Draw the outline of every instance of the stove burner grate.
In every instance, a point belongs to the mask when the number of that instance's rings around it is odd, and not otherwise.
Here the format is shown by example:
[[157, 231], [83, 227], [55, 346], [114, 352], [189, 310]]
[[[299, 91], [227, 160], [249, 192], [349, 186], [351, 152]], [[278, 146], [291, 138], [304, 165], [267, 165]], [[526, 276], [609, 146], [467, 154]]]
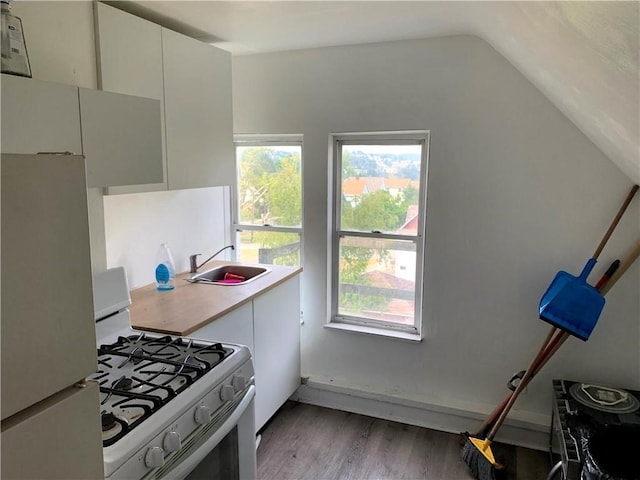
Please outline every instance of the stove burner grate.
[[98, 349], [98, 362], [99, 370], [91, 377], [100, 383], [100, 392], [102, 412], [103, 446], [108, 446], [113, 444], [191, 385], [202, 377], [233, 353], [233, 349], [224, 347], [219, 343], [207, 344], [184, 338], [167, 336], [155, 337], [143, 334], [119, 337], [117, 341], [108, 345], [101, 345]]

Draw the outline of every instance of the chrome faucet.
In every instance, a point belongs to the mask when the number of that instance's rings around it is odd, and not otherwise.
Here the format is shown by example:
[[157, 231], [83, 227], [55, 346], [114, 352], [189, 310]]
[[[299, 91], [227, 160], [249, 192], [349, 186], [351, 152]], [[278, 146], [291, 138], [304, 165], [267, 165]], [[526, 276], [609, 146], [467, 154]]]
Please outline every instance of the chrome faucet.
[[219, 250], [206, 260], [199, 265], [197, 265], [196, 257], [202, 254], [194, 254], [189, 257], [190, 263], [190, 273], [196, 273], [198, 269], [211, 260], [223, 251], [230, 248], [235, 251], [234, 245], [227, 245]]

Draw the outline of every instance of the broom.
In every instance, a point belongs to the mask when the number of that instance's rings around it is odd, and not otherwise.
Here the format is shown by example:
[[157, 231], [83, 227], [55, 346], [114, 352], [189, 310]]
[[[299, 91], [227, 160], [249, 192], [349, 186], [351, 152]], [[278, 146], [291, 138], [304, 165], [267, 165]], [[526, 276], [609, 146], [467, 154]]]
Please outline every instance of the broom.
[[[474, 477], [480, 480], [496, 480], [497, 471], [503, 468], [496, 460], [490, 448], [494, 438], [520, 393], [534, 376], [571, 334], [553, 326], [545, 341], [527, 369], [523, 377], [517, 386], [515, 391], [507, 397], [491, 416], [499, 411], [499, 415], [485, 439], [477, 438], [466, 434], [467, 439], [461, 454], [462, 458], [469, 467]], [[610, 277], [608, 281], [604, 280], [600, 282], [602, 295], [606, 294], [640, 255], [640, 239], [619, 265], [616, 271]], [[610, 268], [605, 276], [610, 274]]]
[[[520, 393], [530, 380], [557, 350], [568, 337], [569, 333], [561, 330], [556, 325], [552, 327], [540, 349], [529, 365], [517, 387], [494, 412], [481, 428], [481, 432], [487, 428], [495, 414], [500, 413], [486, 438], [475, 437], [465, 433], [466, 441], [461, 454], [462, 458], [468, 465], [475, 478], [482, 480], [494, 480], [496, 476], [496, 470], [503, 468], [495, 459], [490, 447], [494, 438]], [[634, 185], [625, 200], [597, 248], [592, 258], [594, 264], [638, 189], [638, 185]], [[608, 285], [607, 292], [635, 260], [640, 253], [640, 240], [635, 248], [627, 258], [622, 268], [612, 276], [613, 264], [604, 276], [611, 277], [612, 281], [607, 282], [603, 279], [597, 284], [603, 288]]]
[[[527, 385], [531, 380], [544, 366], [566, 340], [569, 336], [568, 332], [563, 331], [553, 325], [543, 344], [544, 348], [542, 355], [535, 364], [531, 375], [528, 380]], [[494, 410], [476, 432], [469, 436], [478, 438], [486, 436], [507, 404], [516, 387], [511, 387], [511, 382], [516, 378], [522, 379], [527, 370], [522, 370], [509, 381], [511, 391]], [[620, 260], [615, 260], [606, 271], [598, 282], [595, 287], [599, 292], [603, 293], [607, 291], [604, 287], [611, 277], [616, 271], [620, 264]]]

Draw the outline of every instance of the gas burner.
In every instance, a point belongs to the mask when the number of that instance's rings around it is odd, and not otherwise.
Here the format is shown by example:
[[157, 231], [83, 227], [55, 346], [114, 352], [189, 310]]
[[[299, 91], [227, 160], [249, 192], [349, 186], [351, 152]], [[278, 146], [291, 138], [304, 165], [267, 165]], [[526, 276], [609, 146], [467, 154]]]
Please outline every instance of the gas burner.
[[630, 414], [636, 412], [640, 407], [640, 401], [633, 395], [625, 390], [603, 386], [581, 383], [575, 383], [569, 387], [570, 396], [584, 406], [603, 412], [618, 414]]
[[223, 347], [220, 343], [210, 344], [178, 337], [164, 336], [156, 337], [142, 333], [129, 336], [120, 336], [114, 343], [100, 346], [98, 350], [98, 363], [99, 369], [91, 378], [99, 382], [103, 424], [103, 446], [109, 446], [124, 436], [146, 418], [156, 412], [183, 391], [200, 379], [234, 352], [233, 348]]
[[104, 432], [108, 431], [117, 426], [117, 421], [115, 415], [112, 414], [114, 413], [106, 412], [102, 412], [101, 416], [102, 430]]
[[169, 336], [157, 337], [150, 337], [144, 334], [125, 337], [119, 336], [117, 342], [110, 345], [102, 345], [99, 349], [99, 353], [106, 353], [126, 357], [126, 360], [136, 364], [144, 360], [148, 360], [156, 362], [164, 362], [178, 367], [185, 366], [192, 370], [208, 371], [230, 354], [231, 350], [224, 348], [220, 343], [208, 344], [199, 344], [190, 339]]

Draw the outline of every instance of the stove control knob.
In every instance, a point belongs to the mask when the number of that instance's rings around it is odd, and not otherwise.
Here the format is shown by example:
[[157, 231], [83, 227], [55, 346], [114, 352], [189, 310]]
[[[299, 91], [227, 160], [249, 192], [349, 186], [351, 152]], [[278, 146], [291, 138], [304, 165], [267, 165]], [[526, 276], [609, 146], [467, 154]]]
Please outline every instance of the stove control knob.
[[232, 380], [232, 384], [236, 393], [241, 391], [245, 389], [247, 384], [247, 378], [243, 375], [235, 375]]
[[225, 402], [233, 400], [235, 395], [235, 391], [233, 385], [229, 384], [222, 386], [220, 392], [220, 399]]
[[164, 466], [164, 453], [162, 448], [157, 446], [153, 446], [148, 449], [145, 456], [145, 465], [150, 468], [158, 468]]
[[211, 415], [210, 408], [205, 405], [198, 405], [195, 410], [194, 418], [197, 424], [202, 425], [206, 424], [210, 421]]
[[180, 434], [175, 431], [170, 431], [164, 436], [163, 443], [164, 450], [168, 452], [175, 452], [181, 449], [181, 443]]

